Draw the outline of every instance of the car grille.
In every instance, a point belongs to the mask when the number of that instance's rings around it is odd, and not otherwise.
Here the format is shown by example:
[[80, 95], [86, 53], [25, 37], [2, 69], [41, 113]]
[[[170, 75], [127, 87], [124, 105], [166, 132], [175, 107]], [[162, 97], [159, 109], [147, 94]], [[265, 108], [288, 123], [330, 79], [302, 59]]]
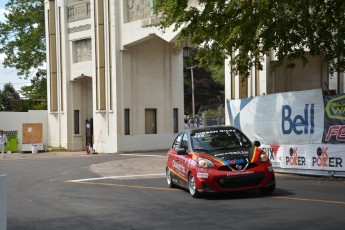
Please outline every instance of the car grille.
[[238, 188], [250, 186], [255, 186], [260, 184], [265, 176], [265, 173], [263, 172], [259, 173], [258, 173], [247, 175], [238, 175], [227, 177], [220, 177], [215, 180], [218, 185], [223, 188]]
[[[225, 171], [233, 171], [228, 165], [224, 165], [220, 167], [219, 166], [218, 170]], [[255, 163], [249, 163], [249, 164], [246, 169], [247, 170], [255, 167], [258, 165]], [[244, 164], [238, 164], [241, 165], [242, 169], [244, 169], [247, 163], [242, 163]], [[236, 169], [236, 165], [234, 165], [230, 166], [234, 169]]]

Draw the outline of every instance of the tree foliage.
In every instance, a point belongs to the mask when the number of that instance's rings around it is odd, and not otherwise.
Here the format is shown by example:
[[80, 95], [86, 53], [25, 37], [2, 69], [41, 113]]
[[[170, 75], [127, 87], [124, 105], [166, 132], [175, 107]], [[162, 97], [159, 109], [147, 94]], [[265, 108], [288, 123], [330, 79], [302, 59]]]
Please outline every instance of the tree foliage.
[[[184, 75], [184, 105], [186, 114], [192, 114], [193, 109], [192, 106], [192, 84], [191, 75], [193, 71], [193, 76], [195, 103], [195, 109], [197, 113], [201, 108], [206, 107], [210, 107], [217, 108], [220, 104], [224, 103], [224, 67], [222, 70], [218, 67], [207, 68], [199, 66], [199, 62], [195, 58], [198, 52], [198, 49], [192, 48], [190, 51], [190, 57], [185, 59], [183, 63], [185, 68]], [[193, 70], [189, 69], [194, 66]]]
[[[31, 85], [22, 87], [21, 92], [25, 97], [25, 99], [15, 99], [16, 106], [3, 106], [2, 110], [7, 111], [24, 111], [38, 109], [46, 109], [47, 88], [46, 71], [43, 67], [46, 59], [45, 30], [44, 5], [44, 0], [9, 0], [5, 5], [7, 12], [5, 15], [6, 20], [0, 23], [0, 53], [5, 53], [5, 59], [3, 63], [4, 67], [11, 67], [17, 69], [17, 75], [26, 79], [30, 78]], [[12, 100], [3, 95], [1, 100], [5, 101]]]
[[[218, 0], [156, 0], [155, 10], [163, 19], [161, 25], [163, 29], [173, 25], [176, 30], [182, 28], [179, 39], [181, 45], [187, 39], [194, 45], [200, 47], [198, 58], [201, 65], [222, 65], [226, 57], [232, 57], [230, 62], [237, 73], [245, 76], [249, 75], [250, 70], [253, 66], [259, 69], [263, 67], [261, 63], [271, 50], [274, 50], [279, 60], [275, 65], [273, 69], [282, 64], [285, 59], [289, 62], [288, 67], [294, 67], [296, 61], [300, 60], [304, 64], [309, 63], [304, 54], [307, 49], [312, 56], [321, 55], [330, 65], [330, 73], [345, 71], [345, 61], [343, 57], [345, 53], [345, 1], [333, 0]], [[190, 4], [197, 1], [196, 5]]]
[[45, 110], [47, 107], [46, 100], [44, 99], [34, 99], [34, 96], [30, 96], [33, 98], [21, 98], [19, 93], [16, 90], [11, 83], [6, 83], [1, 91], [1, 88], [0, 91], [0, 111], [19, 112], [26, 112], [29, 110]]
[[22, 95], [26, 98], [27, 101], [30, 101], [32, 111], [33, 110], [46, 110], [47, 108], [47, 99], [46, 101], [47, 95], [47, 82], [46, 78], [39, 78], [37, 75], [30, 80], [31, 81], [31, 85], [27, 86], [23, 86], [20, 91]]
[[9, 0], [5, 7], [8, 13], [5, 14], [6, 22], [0, 22], [0, 53], [4, 53], [6, 57], [3, 63], [4, 67], [10, 67], [14, 68], [18, 71], [17, 74], [26, 78], [30, 77], [34, 73], [39, 77], [45, 77], [45, 71], [41, 68], [46, 59], [45, 34], [44, 2], [44, 0]]
[[0, 90], [0, 111], [18, 111], [18, 109], [20, 106], [20, 96], [11, 83], [5, 83], [2, 90]]

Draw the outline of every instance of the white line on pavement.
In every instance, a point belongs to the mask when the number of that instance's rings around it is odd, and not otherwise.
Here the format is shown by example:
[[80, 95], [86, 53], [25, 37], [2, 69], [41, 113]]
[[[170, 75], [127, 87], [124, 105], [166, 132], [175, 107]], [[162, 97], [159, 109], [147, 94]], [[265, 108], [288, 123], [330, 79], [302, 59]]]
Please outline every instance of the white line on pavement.
[[131, 179], [144, 177], [161, 176], [165, 176], [165, 173], [161, 173], [157, 174], [149, 174], [135, 175], [131, 175], [115, 176], [107, 177], [91, 178], [75, 180], [70, 180], [66, 182], [77, 182], [94, 181], [100, 180], [113, 179], [124, 179], [122, 178]]
[[119, 155], [128, 156], [136, 156], [151, 157], [165, 157], [167, 156], [155, 155], [150, 155], [136, 154], [121, 154]]

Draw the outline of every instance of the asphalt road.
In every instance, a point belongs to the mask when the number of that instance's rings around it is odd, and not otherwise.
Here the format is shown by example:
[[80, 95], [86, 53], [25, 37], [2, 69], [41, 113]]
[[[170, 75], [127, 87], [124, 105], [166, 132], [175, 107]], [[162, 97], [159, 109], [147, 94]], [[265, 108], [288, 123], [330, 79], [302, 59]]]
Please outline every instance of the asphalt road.
[[290, 229], [345, 229], [345, 180], [338, 178], [328, 178], [310, 177], [282, 174], [277, 174], [277, 188], [273, 196], [263, 196], [257, 191], [253, 191], [213, 196], [197, 199], [192, 198], [187, 191], [179, 189], [169, 189], [166, 183], [164, 172], [165, 152], [130, 154], [109, 154], [87, 155], [81, 153], [57, 153], [23, 154], [8, 156], [4, 159], [0, 159], [0, 174], [7, 174], [8, 198], [8, 230], [53, 229], [176, 229]]

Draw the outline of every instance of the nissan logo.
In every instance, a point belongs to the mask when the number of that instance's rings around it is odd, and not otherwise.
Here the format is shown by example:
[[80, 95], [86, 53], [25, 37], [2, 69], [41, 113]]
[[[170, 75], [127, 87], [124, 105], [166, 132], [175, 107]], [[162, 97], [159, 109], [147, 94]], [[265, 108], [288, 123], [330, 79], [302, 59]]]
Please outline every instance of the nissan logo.
[[237, 170], [241, 170], [242, 168], [242, 166], [238, 164], [235, 166]]

